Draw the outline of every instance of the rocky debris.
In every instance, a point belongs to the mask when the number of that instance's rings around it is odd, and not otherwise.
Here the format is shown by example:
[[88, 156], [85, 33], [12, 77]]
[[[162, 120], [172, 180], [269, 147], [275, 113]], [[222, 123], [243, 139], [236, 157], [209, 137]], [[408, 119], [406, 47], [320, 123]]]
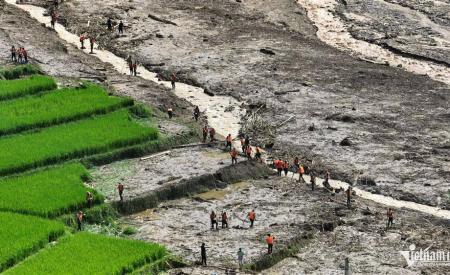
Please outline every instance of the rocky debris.
[[267, 55], [275, 55], [275, 52], [272, 50], [266, 48], [262, 48], [261, 50], [260, 48], [260, 52]]
[[339, 145], [342, 146], [351, 146], [353, 144], [349, 137], [348, 137], [344, 138], [344, 139], [340, 141]]
[[157, 16], [152, 14], [148, 14], [148, 17], [156, 21], [171, 25], [178, 26], [177, 24], [169, 20], [161, 18]]

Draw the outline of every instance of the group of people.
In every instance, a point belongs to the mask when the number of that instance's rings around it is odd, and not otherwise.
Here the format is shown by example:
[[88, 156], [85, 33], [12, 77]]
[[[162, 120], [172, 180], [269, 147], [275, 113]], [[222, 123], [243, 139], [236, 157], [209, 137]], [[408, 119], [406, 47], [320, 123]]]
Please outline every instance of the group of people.
[[81, 45], [81, 49], [86, 49], [85, 44], [84, 44], [86, 40], [88, 40], [90, 44], [90, 53], [93, 54], [94, 52], [94, 46], [96, 42], [96, 38], [91, 35], [92, 36], [85, 35], [87, 34], [81, 34], [79, 40]]
[[208, 136], [209, 136], [211, 142], [214, 142], [215, 140], [216, 131], [215, 130], [213, 127], [209, 127], [206, 123], [202, 129], [203, 141], [204, 144], [207, 140]]
[[137, 69], [138, 63], [137, 65], [137, 60], [133, 60], [130, 55], [129, 57], [128, 55], [127, 62], [129, 69], [131, 77], [132, 76], [137, 76]]
[[[248, 136], [244, 137], [240, 139], [242, 153], [246, 156], [248, 160], [252, 160], [253, 158], [253, 148], [250, 144], [250, 140]], [[233, 139], [230, 133], [228, 135], [225, 139], [225, 148], [226, 150], [230, 150], [230, 154], [232, 162], [232, 164], [236, 164], [237, 162], [237, 158], [239, 154], [236, 148], [232, 146]], [[259, 147], [255, 147], [254, 159], [260, 162], [262, 162], [261, 154], [261, 150]]]
[[16, 48], [14, 45], [11, 48], [10, 53], [11, 51], [11, 62], [23, 64], [28, 63], [28, 54], [25, 48], [23, 47]]

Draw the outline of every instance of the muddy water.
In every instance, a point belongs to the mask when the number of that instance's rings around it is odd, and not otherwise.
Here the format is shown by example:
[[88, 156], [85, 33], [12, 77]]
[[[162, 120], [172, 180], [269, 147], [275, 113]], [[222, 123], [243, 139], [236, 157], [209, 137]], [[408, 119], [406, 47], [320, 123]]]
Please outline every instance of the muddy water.
[[[219, 135], [225, 136], [230, 133], [233, 137], [237, 137], [240, 126], [239, 125], [241, 116], [245, 114], [245, 110], [240, 107], [241, 103], [232, 97], [220, 96], [210, 96], [204, 93], [202, 88], [196, 87], [181, 83], [176, 83], [176, 88], [174, 92], [177, 96], [186, 100], [194, 105], [198, 105], [200, 110], [204, 112], [208, 120], [209, 125], [213, 127]], [[100, 49], [95, 44], [94, 56], [106, 63], [112, 64], [116, 71], [122, 74], [127, 74], [129, 71], [126, 60], [108, 51]], [[44, 15], [46, 9], [30, 5], [16, 4], [16, 0], [4, 0], [8, 3], [16, 6], [28, 12], [35, 19], [40, 22], [50, 26], [50, 17]], [[55, 30], [63, 40], [78, 47], [80, 47], [79, 36], [69, 32], [60, 24], [56, 24]], [[166, 81], [159, 81], [156, 74], [141, 67], [138, 71], [139, 76], [143, 78], [160, 84], [171, 89], [171, 83]], [[84, 52], [89, 53], [89, 50], [85, 49]], [[89, 43], [85, 43], [87, 47], [88, 48]], [[232, 106], [235, 108], [228, 108]]]
[[[419, 74], [426, 74], [436, 80], [450, 84], [450, 70], [445, 67], [396, 55], [376, 45], [354, 39], [347, 31], [340, 19], [332, 14], [337, 4], [335, 0], [298, 0], [299, 4], [307, 10], [309, 18], [314, 22], [318, 29], [317, 35], [323, 41], [337, 48], [342, 49], [372, 62], [383, 63], [388, 62], [392, 66], [402, 65], [405, 70]], [[238, 133], [240, 118], [245, 112], [240, 106], [240, 102], [231, 97], [217, 96], [211, 97], [204, 93], [203, 89], [180, 83], [176, 84], [175, 94], [198, 106], [205, 111], [209, 123], [220, 134], [224, 136], [230, 133], [235, 137]], [[450, 211], [411, 202], [402, 201], [354, 188], [358, 196], [386, 205], [411, 209], [430, 214], [438, 217], [450, 219]], [[119, 73], [128, 74], [128, 69], [126, 61], [110, 52], [96, 48], [94, 56], [107, 63], [111, 63]], [[31, 16], [41, 23], [50, 24], [50, 18], [44, 15], [45, 9], [29, 5], [17, 5], [14, 0], [4, 0], [8, 3], [16, 6], [30, 13]], [[69, 32], [60, 24], [56, 24], [55, 30], [62, 39], [75, 46], [79, 46], [79, 37]], [[156, 74], [141, 68], [139, 72], [141, 77], [168, 87], [172, 85], [168, 82], [158, 81]], [[348, 183], [337, 181], [331, 181], [331, 185], [337, 188], [342, 187], [347, 188]], [[226, 110], [230, 105], [235, 108], [231, 111]], [[317, 182], [322, 182], [319, 178]]]
[[[450, 85], [450, 68], [430, 62], [417, 60], [412, 58], [407, 58], [393, 53], [377, 45], [353, 38], [340, 18], [334, 14], [338, 5], [338, 1], [334, 0], [298, 0], [298, 2], [307, 12], [309, 19], [314, 23], [318, 30], [317, 35], [320, 40], [336, 48], [343, 50], [364, 60], [371, 62], [384, 64], [388, 62], [390, 66], [396, 67], [400, 65], [405, 70], [416, 74], [427, 75], [431, 78], [437, 81], [443, 82]], [[442, 31], [440, 28], [436, 31]]]

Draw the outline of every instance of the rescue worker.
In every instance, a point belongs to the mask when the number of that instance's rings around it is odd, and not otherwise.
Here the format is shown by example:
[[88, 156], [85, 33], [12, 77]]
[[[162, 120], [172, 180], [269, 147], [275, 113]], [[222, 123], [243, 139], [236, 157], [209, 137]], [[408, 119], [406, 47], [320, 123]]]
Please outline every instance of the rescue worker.
[[266, 242], [268, 246], [268, 254], [272, 254], [274, 241], [274, 237], [272, 236], [270, 235], [272, 234], [268, 234], [266, 238]]
[[16, 49], [14, 45], [12, 46], [10, 52], [11, 50], [11, 62], [12, 62], [16, 63], [17, 61]]
[[172, 90], [175, 90], [175, 84], [177, 79], [174, 73], [171, 75], [171, 82]]
[[87, 191], [86, 196], [86, 201], [89, 209], [90, 207], [91, 209], [93, 202], [93, 194], [91, 192]]
[[262, 161], [260, 149], [259, 147], [256, 147], [255, 157], [255, 161], [256, 160], [262, 163]]
[[352, 190], [351, 186], [349, 186], [346, 191], [347, 203], [347, 207], [350, 208], [351, 208], [351, 196]]
[[173, 115], [173, 109], [169, 107], [167, 110], [168, 115], [169, 119], [172, 119]]
[[211, 230], [215, 229], [214, 228], [214, 224], [216, 228], [217, 231], [218, 229], [217, 216], [213, 210], [210, 215], [211, 226]]
[[232, 139], [231, 134], [227, 134], [229, 135], [226, 137], [226, 145], [225, 149], [227, 149], [229, 147], [231, 151], [232, 147]]
[[215, 133], [216, 135], [215, 129], [211, 127], [209, 131], [210, 137], [210, 141], [213, 142], [215, 141]]
[[283, 161], [281, 159], [277, 159], [279, 160], [276, 160], [275, 165], [276, 170], [277, 168], [277, 172], [278, 176], [282, 176], [283, 166]]
[[387, 223], [387, 228], [391, 228], [389, 227], [393, 226], [394, 214], [394, 210], [392, 208], [388, 208], [387, 215], [388, 220]]
[[128, 61], [127, 59], [130, 73], [130, 76], [133, 76], [134, 73], [133, 62], [131, 58], [131, 56]]
[[111, 18], [108, 18], [107, 21], [107, 27], [109, 31], [112, 31], [113, 25], [112, 27], [112, 23], [113, 23]]
[[209, 130], [207, 125], [205, 125], [202, 129], [203, 139], [203, 143], [206, 143], [207, 138]]
[[250, 146], [250, 139], [248, 135], [245, 137], [245, 145], [246, 147]]
[[86, 38], [86, 36], [85, 35], [81, 35], [80, 37], [81, 49], [86, 49], [84, 45], [84, 41]]
[[311, 188], [313, 192], [315, 190], [316, 180], [314, 173], [313, 175], [312, 173], [310, 178]]
[[201, 264], [205, 266], [207, 265], [206, 250], [205, 243], [202, 243], [201, 248]]
[[232, 165], [235, 164], [237, 164], [237, 159], [238, 153], [236, 149], [234, 148], [233, 148], [230, 153], [232, 161]]
[[299, 166], [300, 168], [299, 158], [297, 157], [295, 157], [293, 163], [294, 166], [297, 173]]
[[51, 13], [51, 25], [53, 29], [55, 28], [55, 24], [57, 20], [57, 15], [55, 10], [54, 9]]
[[95, 38], [91, 36], [89, 39], [90, 45], [90, 53], [93, 54], [93, 51], [95, 42]]
[[124, 185], [121, 183], [119, 183], [117, 187], [119, 193], [120, 201], [121, 202], [123, 202], [123, 197]]
[[300, 165], [298, 170], [299, 176], [299, 180], [297, 181], [301, 182], [305, 182], [304, 178], [303, 177], [304, 173], [305, 173], [303, 165]]
[[133, 72], [131, 73], [135, 76], [137, 76], [137, 68], [138, 64], [137, 66], [137, 61], [135, 61], [132, 66], [133, 68]]
[[228, 217], [226, 212], [224, 210], [221, 215], [221, 221], [222, 229], [226, 227], [228, 230]]
[[247, 146], [246, 150], [246, 154], [249, 161], [250, 160], [252, 159], [252, 154], [253, 150], [251, 146]]
[[286, 159], [283, 164], [283, 169], [286, 177], [288, 175], [289, 169], [289, 163]]
[[253, 210], [249, 212], [248, 217], [250, 221], [250, 228], [253, 228], [254, 222], [256, 218], [256, 214], [254, 208]]
[[78, 231], [82, 231], [82, 224], [84, 215], [82, 211], [78, 211], [78, 213], [76, 215], [77, 225], [77, 229]]
[[119, 35], [122, 35], [124, 30], [124, 23], [121, 21], [123, 20], [121, 20], [118, 25], [118, 31]]
[[198, 122], [198, 121], [200, 114], [200, 110], [198, 106], [195, 106], [194, 108], [193, 115], [196, 122]]
[[243, 153], [247, 152], [246, 151], [245, 149], [246, 149], [245, 143], [245, 139], [243, 138], [240, 139], [240, 140], [242, 152]]
[[24, 61], [24, 63], [28, 63], [28, 56], [27, 52], [25, 48], [22, 48], [22, 53]]

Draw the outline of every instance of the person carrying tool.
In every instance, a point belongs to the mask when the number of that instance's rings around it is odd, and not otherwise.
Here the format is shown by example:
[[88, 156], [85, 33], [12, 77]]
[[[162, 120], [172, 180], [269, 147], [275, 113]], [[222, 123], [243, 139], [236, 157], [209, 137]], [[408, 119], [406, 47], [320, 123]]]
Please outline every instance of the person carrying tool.
[[250, 221], [250, 228], [253, 228], [254, 222], [256, 218], [256, 214], [254, 208], [253, 210], [249, 212], [248, 217]]
[[231, 151], [232, 147], [232, 139], [231, 134], [227, 134], [229, 135], [226, 137], [226, 145], [225, 149], [227, 149], [229, 147]]
[[231, 153], [230, 151], [230, 155], [232, 160], [232, 165], [235, 164], [237, 164], [237, 159], [238, 153], [236, 149], [237, 148], [232, 148]]
[[268, 254], [272, 254], [274, 241], [275, 238], [270, 234], [268, 234], [266, 238], [266, 242], [268, 246]]
[[388, 220], [387, 223], [387, 228], [389, 228], [393, 226], [394, 214], [394, 210], [392, 208], [388, 208], [387, 215]]

